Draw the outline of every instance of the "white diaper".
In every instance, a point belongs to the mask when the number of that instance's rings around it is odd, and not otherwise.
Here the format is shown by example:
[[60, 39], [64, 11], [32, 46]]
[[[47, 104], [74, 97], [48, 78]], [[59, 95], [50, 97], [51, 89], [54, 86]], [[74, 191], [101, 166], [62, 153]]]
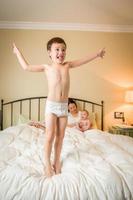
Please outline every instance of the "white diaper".
[[46, 102], [45, 115], [48, 114], [52, 113], [53, 114], [54, 114], [58, 117], [64, 116], [68, 116], [68, 102], [56, 102], [47, 100]]

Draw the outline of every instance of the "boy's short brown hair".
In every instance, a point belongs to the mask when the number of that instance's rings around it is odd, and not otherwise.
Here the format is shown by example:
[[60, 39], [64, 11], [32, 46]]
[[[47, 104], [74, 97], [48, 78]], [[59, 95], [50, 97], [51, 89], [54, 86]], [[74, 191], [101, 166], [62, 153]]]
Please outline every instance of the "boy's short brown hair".
[[51, 47], [53, 43], [63, 43], [65, 46], [66, 48], [66, 44], [65, 41], [61, 38], [59, 37], [55, 37], [51, 39], [47, 42], [47, 50], [51, 50]]

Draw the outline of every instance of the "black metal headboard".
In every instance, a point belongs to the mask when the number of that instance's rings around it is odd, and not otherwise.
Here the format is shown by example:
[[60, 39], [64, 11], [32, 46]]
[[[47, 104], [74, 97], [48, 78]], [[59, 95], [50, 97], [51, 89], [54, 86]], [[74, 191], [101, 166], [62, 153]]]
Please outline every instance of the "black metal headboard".
[[[8, 102], [4, 102], [3, 98], [1, 101], [1, 115], [0, 120], [1, 130], [3, 130], [4, 126], [3, 128], [4, 116], [5, 118], [4, 113], [4, 109], [7, 105], [10, 106], [10, 118], [11, 118], [10, 122], [10, 126], [14, 125], [13, 124], [13, 119], [14, 107], [15, 103], [19, 103], [19, 114], [23, 114], [23, 103], [26, 101], [28, 101], [29, 104], [28, 109], [28, 116], [29, 114], [28, 118], [31, 120], [32, 101], [35, 100], [39, 101], [38, 102], [38, 109], [37, 107], [38, 112], [37, 117], [38, 121], [40, 121], [40, 105], [41, 99], [45, 99], [48, 97], [46, 96], [42, 96], [38, 97], [31, 97], [27, 98], [19, 99], [12, 101]], [[97, 103], [90, 101], [85, 100], [81, 99], [73, 98], [72, 99], [77, 102], [82, 103], [82, 109], [85, 109], [88, 104], [91, 105], [91, 111], [94, 112], [95, 112], [95, 107], [99, 107], [100, 109], [100, 119], [101, 117], [100, 124], [100, 129], [103, 130], [104, 128], [104, 122], [103, 118], [104, 110], [104, 103], [102, 100], [101, 103]]]

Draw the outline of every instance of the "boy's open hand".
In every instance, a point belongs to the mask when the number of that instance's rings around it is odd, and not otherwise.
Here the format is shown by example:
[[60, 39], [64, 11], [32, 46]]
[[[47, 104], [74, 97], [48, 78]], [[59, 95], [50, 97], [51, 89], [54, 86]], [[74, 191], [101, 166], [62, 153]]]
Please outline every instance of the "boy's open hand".
[[13, 48], [13, 53], [16, 54], [20, 51], [18, 49], [15, 44], [14, 42], [12, 46]]
[[101, 49], [98, 53], [97, 56], [103, 58], [105, 55], [105, 48]]

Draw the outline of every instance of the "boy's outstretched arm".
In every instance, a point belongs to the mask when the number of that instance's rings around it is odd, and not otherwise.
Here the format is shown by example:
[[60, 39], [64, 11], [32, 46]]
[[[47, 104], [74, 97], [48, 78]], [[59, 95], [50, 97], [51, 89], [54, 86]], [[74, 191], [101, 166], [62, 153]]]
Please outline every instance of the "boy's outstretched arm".
[[27, 62], [22, 54], [16, 46], [14, 42], [13, 45], [13, 51], [15, 55], [16, 55], [19, 62], [21, 66], [24, 70], [35, 72], [40, 72], [44, 71], [44, 66], [42, 65], [31, 65], [27, 63], [29, 62]]
[[97, 53], [94, 54], [90, 56], [90, 55], [83, 58], [79, 60], [71, 61], [70, 64], [71, 69], [72, 68], [80, 66], [89, 62], [99, 57], [103, 58], [105, 54], [105, 49], [104, 48], [102, 49]]

